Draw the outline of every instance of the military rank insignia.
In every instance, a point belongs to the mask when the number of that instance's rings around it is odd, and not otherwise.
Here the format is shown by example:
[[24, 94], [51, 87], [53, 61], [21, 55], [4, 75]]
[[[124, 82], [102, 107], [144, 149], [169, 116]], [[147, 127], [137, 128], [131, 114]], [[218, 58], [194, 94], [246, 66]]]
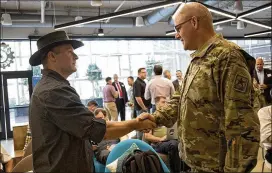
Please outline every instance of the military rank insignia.
[[237, 73], [234, 84], [234, 88], [236, 91], [243, 92], [243, 93], [246, 92], [249, 80], [246, 78], [238, 74]]

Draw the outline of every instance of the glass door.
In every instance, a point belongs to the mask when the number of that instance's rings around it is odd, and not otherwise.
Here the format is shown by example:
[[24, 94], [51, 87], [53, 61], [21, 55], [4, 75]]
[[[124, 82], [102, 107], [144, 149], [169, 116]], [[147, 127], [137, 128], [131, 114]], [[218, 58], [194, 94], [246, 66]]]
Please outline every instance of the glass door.
[[16, 71], [12, 72], [1, 72], [3, 90], [2, 88], [2, 100], [1, 104], [3, 104], [3, 111], [2, 108], [3, 114], [1, 112], [1, 131], [3, 131], [2, 138], [12, 138], [13, 136], [13, 127], [21, 125], [28, 124], [28, 112], [31, 94], [32, 94], [32, 71]]

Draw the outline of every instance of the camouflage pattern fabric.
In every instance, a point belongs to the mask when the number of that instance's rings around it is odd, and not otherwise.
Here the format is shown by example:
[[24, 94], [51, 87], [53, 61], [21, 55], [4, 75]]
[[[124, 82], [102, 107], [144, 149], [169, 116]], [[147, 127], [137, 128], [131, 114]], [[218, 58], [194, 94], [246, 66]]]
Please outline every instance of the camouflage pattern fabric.
[[253, 82], [254, 94], [254, 109], [256, 113], [263, 107], [265, 107], [267, 104], [264, 96], [261, 91], [258, 87], [258, 84], [255, 78], [253, 78]]
[[241, 52], [241, 49], [235, 44], [226, 40], [220, 35], [216, 35], [206, 43], [203, 47], [192, 54], [192, 59], [185, 76], [183, 85], [180, 91], [177, 91], [170, 101], [163, 107], [159, 108], [154, 114], [157, 125], [163, 125], [170, 127], [178, 120], [178, 125], [180, 145], [180, 156], [192, 169], [202, 172], [249, 172], [254, 168], [257, 162], [257, 156], [260, 136], [259, 127], [259, 121], [257, 115], [253, 109], [253, 92], [252, 79], [249, 72], [250, 65], [254, 64], [255, 58], [246, 59]]

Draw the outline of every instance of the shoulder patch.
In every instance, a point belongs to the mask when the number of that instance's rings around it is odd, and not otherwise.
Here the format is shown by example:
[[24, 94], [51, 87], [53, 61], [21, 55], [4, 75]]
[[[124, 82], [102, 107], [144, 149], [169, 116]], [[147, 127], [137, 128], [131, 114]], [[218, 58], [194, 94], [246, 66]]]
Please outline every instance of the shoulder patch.
[[247, 89], [249, 80], [245, 77], [241, 75], [237, 74], [235, 78], [234, 87], [235, 90], [241, 92], [245, 93]]

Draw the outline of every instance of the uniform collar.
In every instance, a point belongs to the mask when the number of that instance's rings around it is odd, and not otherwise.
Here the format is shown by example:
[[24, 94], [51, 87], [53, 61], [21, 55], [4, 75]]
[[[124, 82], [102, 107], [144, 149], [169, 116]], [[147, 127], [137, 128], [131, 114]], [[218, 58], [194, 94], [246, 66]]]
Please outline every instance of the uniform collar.
[[197, 50], [193, 53], [191, 55], [192, 58], [198, 57], [201, 58], [205, 55], [209, 48], [218, 40], [223, 38], [224, 37], [220, 34], [217, 34], [214, 36], [205, 43], [201, 48]]

